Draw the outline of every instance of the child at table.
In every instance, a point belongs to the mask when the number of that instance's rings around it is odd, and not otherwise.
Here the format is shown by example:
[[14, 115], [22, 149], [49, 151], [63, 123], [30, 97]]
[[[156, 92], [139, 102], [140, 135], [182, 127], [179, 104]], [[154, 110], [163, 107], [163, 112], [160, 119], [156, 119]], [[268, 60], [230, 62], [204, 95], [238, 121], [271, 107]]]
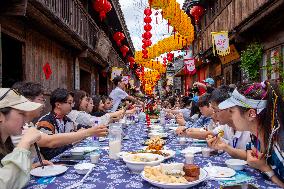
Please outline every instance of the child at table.
[[24, 97], [19, 95], [14, 91], [8, 88], [0, 88], [0, 153], [0, 158], [1, 162], [0, 167], [0, 187], [7, 189], [22, 188], [29, 180], [29, 173], [31, 166], [31, 161], [30, 157], [31, 153], [29, 150], [31, 146], [41, 138], [40, 132], [37, 129], [33, 128], [28, 129], [21, 139], [15, 148], [11, 140], [11, 135], [21, 135], [25, 121], [25, 112], [33, 111], [41, 107], [42, 105], [38, 103], [31, 102]]
[[284, 157], [283, 149], [284, 145], [283, 140], [284, 135], [283, 131], [284, 117], [284, 105], [282, 97], [279, 92], [277, 85], [268, 81], [260, 83], [251, 83], [243, 84], [233, 91], [232, 96], [228, 99], [220, 104], [219, 105], [220, 110], [229, 109], [234, 124], [237, 130], [242, 131], [250, 131], [252, 134], [252, 147], [248, 144], [247, 155], [247, 161], [249, 165], [259, 170], [268, 177], [275, 183], [284, 188]]

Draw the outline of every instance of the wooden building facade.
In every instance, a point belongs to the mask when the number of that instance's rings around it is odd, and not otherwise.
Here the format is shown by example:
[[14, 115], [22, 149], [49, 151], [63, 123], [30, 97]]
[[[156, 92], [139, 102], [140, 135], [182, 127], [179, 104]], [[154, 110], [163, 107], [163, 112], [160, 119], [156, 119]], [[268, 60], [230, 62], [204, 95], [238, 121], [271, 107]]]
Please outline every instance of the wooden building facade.
[[[264, 46], [264, 50], [267, 58], [271, 53], [271, 49], [277, 48], [280, 53], [284, 53], [283, 46], [284, 42], [283, 38], [284, 8], [284, 0], [217, 0], [215, 1], [209, 1], [205, 4], [206, 12], [202, 17], [197, 30], [195, 39], [193, 43], [193, 50], [195, 59], [198, 60], [197, 69], [197, 76], [186, 76], [193, 78], [191, 84], [195, 81], [200, 81], [207, 77], [214, 77], [218, 85], [223, 84], [237, 83], [242, 81], [242, 75], [240, 67], [240, 57], [241, 51], [245, 49], [247, 45], [255, 41], [259, 42]], [[214, 56], [212, 50], [212, 41], [211, 32], [217, 32], [219, 31], [228, 31], [232, 50], [230, 55], [225, 57]], [[189, 5], [192, 5], [191, 1], [186, 1], [183, 8], [189, 13], [190, 9]], [[263, 76], [259, 79], [267, 79], [267, 77]], [[260, 62], [260, 68], [262, 64], [266, 64]]]
[[[96, 94], [107, 95], [113, 87], [110, 80], [110, 74], [103, 74], [102, 71], [110, 71], [109, 67], [114, 66], [122, 67], [127, 69], [127, 60], [122, 56], [118, 46], [114, 42], [111, 34], [106, 32], [110, 27], [123, 32], [126, 36], [124, 43], [130, 47], [130, 54], [134, 54], [134, 49], [117, 0], [112, 1], [111, 19], [115, 19], [119, 21], [112, 25], [107, 25], [103, 27], [95, 12], [91, 6], [92, 1], [82, 0], [22, 0], [14, 4], [7, 1], [3, 3], [0, 9], [0, 66], [0, 85], [3, 87], [11, 87], [15, 82], [24, 80], [29, 81], [35, 81], [41, 83], [46, 90], [47, 96], [53, 90], [59, 87], [69, 89], [67, 90], [81, 89], [86, 91], [91, 94]], [[47, 79], [43, 69], [49, 66], [52, 72], [49, 79]]]

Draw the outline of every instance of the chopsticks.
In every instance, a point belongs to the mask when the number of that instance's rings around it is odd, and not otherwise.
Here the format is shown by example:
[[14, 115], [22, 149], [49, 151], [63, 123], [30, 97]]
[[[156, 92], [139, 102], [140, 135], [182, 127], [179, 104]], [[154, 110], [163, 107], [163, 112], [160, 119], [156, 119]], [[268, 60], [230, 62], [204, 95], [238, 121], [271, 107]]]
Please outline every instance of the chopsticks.
[[34, 143], [34, 144], [38, 158], [40, 162], [42, 169], [44, 169], [44, 165], [40, 154], [39, 148], [37, 144], [38, 143]]

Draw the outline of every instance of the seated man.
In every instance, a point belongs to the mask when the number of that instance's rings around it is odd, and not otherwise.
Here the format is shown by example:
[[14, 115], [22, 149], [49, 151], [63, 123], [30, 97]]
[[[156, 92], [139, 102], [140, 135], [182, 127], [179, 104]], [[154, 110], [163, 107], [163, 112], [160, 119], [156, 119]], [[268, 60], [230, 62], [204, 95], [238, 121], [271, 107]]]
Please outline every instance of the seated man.
[[106, 126], [102, 125], [97, 126], [86, 129], [77, 130], [77, 126], [66, 116], [71, 110], [73, 105], [73, 99], [72, 94], [67, 91], [66, 89], [62, 89], [58, 88], [52, 92], [50, 99], [50, 103], [52, 107], [52, 111], [40, 118], [37, 124], [36, 124], [39, 130], [49, 135], [48, 136], [39, 141], [38, 144], [41, 148], [41, 152], [45, 158], [49, 160], [65, 151], [68, 148], [72, 147], [72, 143], [77, 142], [88, 137], [93, 136], [107, 136], [107, 130]]
[[207, 130], [207, 127], [212, 124], [212, 120], [211, 116], [213, 115], [213, 110], [210, 106], [209, 102], [210, 96], [209, 94], [205, 94], [199, 98], [198, 105], [199, 108], [202, 115], [201, 117], [197, 119], [198, 120], [194, 122], [188, 121], [190, 122], [186, 122], [183, 118], [182, 115], [178, 115], [176, 118], [176, 120], [179, 125], [179, 126], [176, 131], [177, 134], [181, 134], [188, 128], [203, 128]]

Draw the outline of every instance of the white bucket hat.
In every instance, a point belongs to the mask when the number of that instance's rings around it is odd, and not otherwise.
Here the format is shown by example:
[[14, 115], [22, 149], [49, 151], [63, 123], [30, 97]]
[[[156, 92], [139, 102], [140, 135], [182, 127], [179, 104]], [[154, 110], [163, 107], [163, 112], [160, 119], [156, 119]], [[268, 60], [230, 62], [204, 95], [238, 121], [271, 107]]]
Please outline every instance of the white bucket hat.
[[30, 101], [23, 96], [18, 94], [15, 90], [8, 88], [0, 88], [0, 109], [3, 108], [10, 107], [18, 110], [27, 111], [32, 111], [37, 109], [41, 107], [42, 105], [43, 104], [32, 102]]

